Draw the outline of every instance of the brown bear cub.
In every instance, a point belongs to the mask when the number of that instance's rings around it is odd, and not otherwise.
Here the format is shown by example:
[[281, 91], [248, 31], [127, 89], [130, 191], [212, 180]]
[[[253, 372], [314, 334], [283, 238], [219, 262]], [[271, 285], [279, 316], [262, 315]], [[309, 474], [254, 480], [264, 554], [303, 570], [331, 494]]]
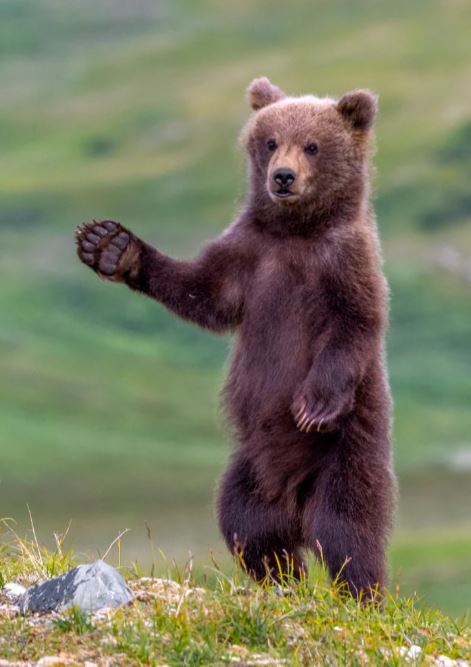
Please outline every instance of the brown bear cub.
[[304, 575], [303, 548], [319, 554], [331, 572], [354, 596], [371, 597], [387, 583], [385, 549], [392, 515], [395, 484], [390, 455], [390, 397], [382, 343], [387, 320], [388, 290], [382, 271], [376, 227], [369, 201], [369, 165], [371, 137], [376, 111], [376, 97], [366, 89], [346, 93], [339, 101], [312, 96], [288, 97], [265, 77], [251, 83], [247, 94], [254, 112], [241, 135], [248, 158], [248, 192], [245, 205], [237, 219], [193, 261], [177, 261], [163, 254], [114, 221], [93, 222], [79, 227], [77, 238], [79, 258], [105, 279], [121, 282], [157, 300], [180, 317], [216, 332], [235, 331], [235, 340], [228, 380], [223, 393], [225, 407], [238, 443], [218, 491], [218, 521], [229, 549], [242, 558], [244, 566], [254, 579], [282, 578], [284, 574]]

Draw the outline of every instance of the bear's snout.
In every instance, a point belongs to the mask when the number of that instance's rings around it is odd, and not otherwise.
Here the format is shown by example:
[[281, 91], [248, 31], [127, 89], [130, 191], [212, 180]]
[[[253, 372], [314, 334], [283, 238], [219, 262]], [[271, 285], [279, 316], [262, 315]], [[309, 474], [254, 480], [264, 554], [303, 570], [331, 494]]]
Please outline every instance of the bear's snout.
[[285, 189], [289, 188], [295, 180], [296, 176], [295, 172], [291, 168], [285, 167], [281, 167], [274, 170], [272, 177], [275, 183], [281, 187], [279, 188]]
[[268, 185], [269, 193], [273, 200], [287, 200], [291, 201], [297, 198], [298, 193], [292, 190], [291, 188], [297, 177], [296, 173], [292, 168], [285, 166], [275, 168], [271, 173], [270, 182]]

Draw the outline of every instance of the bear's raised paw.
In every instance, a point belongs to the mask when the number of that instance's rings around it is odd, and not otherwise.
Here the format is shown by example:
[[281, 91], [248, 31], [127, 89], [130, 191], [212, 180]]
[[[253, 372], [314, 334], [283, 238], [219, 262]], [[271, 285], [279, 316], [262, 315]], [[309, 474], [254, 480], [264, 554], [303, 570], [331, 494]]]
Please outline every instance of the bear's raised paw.
[[90, 223], [85, 223], [78, 227], [76, 231], [77, 253], [82, 262], [86, 264], [103, 278], [114, 281], [123, 281], [126, 274], [136, 267], [138, 253], [132, 233], [120, 224], [111, 220], [94, 221]]

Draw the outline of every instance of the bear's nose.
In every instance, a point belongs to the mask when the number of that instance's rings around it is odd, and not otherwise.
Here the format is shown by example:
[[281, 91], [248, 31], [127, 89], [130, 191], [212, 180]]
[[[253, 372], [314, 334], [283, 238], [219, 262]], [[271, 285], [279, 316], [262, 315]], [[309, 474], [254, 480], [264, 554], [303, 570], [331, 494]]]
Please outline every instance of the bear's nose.
[[275, 170], [273, 174], [273, 179], [277, 185], [282, 186], [280, 187], [286, 188], [290, 186], [295, 181], [296, 175], [294, 171], [289, 168], [283, 167]]

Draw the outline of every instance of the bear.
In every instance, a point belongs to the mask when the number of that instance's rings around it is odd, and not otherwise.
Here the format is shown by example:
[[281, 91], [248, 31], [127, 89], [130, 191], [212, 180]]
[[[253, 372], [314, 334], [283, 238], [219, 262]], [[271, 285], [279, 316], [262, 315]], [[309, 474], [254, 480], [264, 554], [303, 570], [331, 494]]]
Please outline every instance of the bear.
[[292, 98], [263, 76], [250, 84], [247, 95], [253, 111], [240, 136], [247, 159], [247, 194], [243, 208], [232, 223], [191, 261], [174, 260], [138, 238], [128, 229], [111, 219], [81, 225], [75, 233], [79, 258], [104, 279], [121, 283], [158, 301], [176, 315], [213, 332], [233, 332], [234, 339], [228, 376], [221, 398], [236, 444], [217, 493], [217, 517], [226, 545], [254, 580], [283, 582], [287, 576], [299, 579], [306, 575], [305, 552], [310, 551], [323, 560], [332, 578], [357, 599], [378, 599], [387, 584], [386, 550], [394, 511], [396, 483], [392, 465], [390, 439], [391, 402], [384, 351], [389, 298], [370, 193], [370, 166], [377, 97], [368, 90], [356, 89], [337, 99], [308, 95]]

